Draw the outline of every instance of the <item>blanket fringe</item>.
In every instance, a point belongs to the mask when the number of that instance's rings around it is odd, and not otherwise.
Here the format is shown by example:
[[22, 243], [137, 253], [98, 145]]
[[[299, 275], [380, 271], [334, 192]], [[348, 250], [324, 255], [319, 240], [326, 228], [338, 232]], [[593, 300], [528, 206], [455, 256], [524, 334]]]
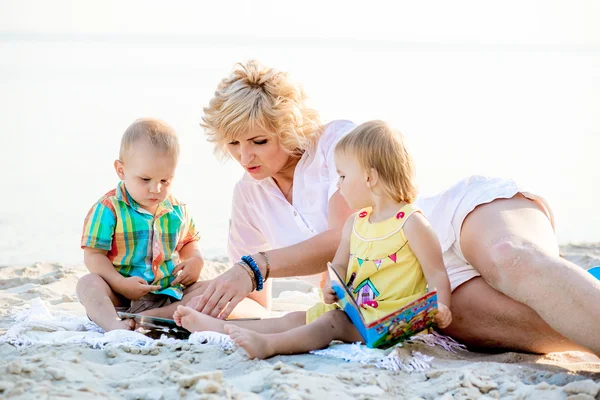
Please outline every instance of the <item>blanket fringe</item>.
[[198, 345], [204, 345], [204, 344], [220, 346], [224, 351], [234, 351], [236, 347], [235, 343], [227, 335], [215, 332], [206, 331], [204, 332], [196, 332], [192, 333], [188, 339], [188, 343]]
[[451, 353], [455, 353], [459, 350], [466, 350], [466, 346], [456, 341], [452, 338], [441, 334], [436, 331], [432, 331], [432, 333], [424, 334], [413, 336], [410, 339], [411, 342], [420, 342], [430, 347], [438, 346]]
[[414, 372], [423, 372], [430, 369], [433, 358], [416, 351], [413, 351], [410, 356], [403, 357], [394, 348], [391, 352], [377, 349], [370, 349], [358, 342], [353, 344], [337, 344], [321, 350], [313, 351], [311, 353], [316, 355], [327, 356], [344, 359], [349, 362], [357, 362], [363, 364], [372, 364], [379, 368], [394, 371], [400, 371], [409, 373]]

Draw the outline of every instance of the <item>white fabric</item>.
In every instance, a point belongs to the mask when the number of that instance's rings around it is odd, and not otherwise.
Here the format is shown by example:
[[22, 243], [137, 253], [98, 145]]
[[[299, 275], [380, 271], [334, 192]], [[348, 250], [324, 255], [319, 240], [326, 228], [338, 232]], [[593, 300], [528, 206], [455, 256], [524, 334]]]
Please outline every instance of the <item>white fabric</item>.
[[[4, 335], [0, 336], [0, 343], [9, 343], [15, 346], [78, 344], [89, 346], [93, 348], [100, 349], [108, 345], [126, 345], [140, 347], [151, 347], [159, 345], [182, 343], [179, 339], [169, 338], [164, 335], [159, 339], [153, 339], [135, 331], [125, 330], [116, 330], [105, 333], [101, 328], [86, 317], [78, 316], [64, 312], [51, 312], [46, 302], [39, 298], [30, 299], [30, 308], [17, 313], [15, 317], [15, 322]], [[228, 351], [235, 350], [236, 346], [228, 336], [215, 332], [193, 332], [187, 341], [188, 343], [199, 345], [203, 344], [220, 346], [224, 350]]]
[[[312, 354], [341, 358], [347, 361], [356, 362], [363, 364], [373, 364], [378, 368], [409, 373], [414, 372], [422, 372], [430, 369], [433, 357], [423, 354], [417, 351], [411, 351], [409, 356], [405, 353], [396, 350], [404, 346], [402, 342], [388, 349], [371, 349], [359, 343], [353, 344], [333, 344], [324, 349], [320, 350], [311, 351]], [[420, 334], [411, 337], [409, 342], [417, 342], [422, 343], [430, 347], [440, 347], [449, 352], [455, 353], [459, 350], [466, 350], [466, 346], [457, 342], [453, 339], [433, 331], [432, 333]]]
[[509, 179], [493, 178], [475, 174], [460, 181], [451, 187], [433, 196], [422, 196], [415, 201], [415, 205], [419, 207], [431, 224], [437, 235], [441, 245], [443, 254], [443, 260], [449, 276], [452, 291], [465, 282], [480, 275], [466, 260], [460, 247], [460, 234], [463, 223], [468, 214], [478, 206], [502, 198], [511, 198], [518, 193], [522, 193], [526, 197], [537, 203], [546, 214], [554, 228], [552, 212], [548, 204], [543, 198], [527, 192], [526, 188]]
[[17, 313], [15, 317], [15, 324], [8, 329], [5, 335], [0, 336], [0, 343], [9, 343], [16, 346], [24, 346], [40, 344], [54, 345], [59, 344], [84, 344], [96, 348], [103, 348], [107, 343], [118, 344], [128, 343], [138, 346], [145, 346], [153, 340], [137, 332], [124, 330], [117, 330], [106, 333], [98, 326], [85, 317], [63, 312], [51, 312], [48, 308], [47, 303], [39, 298], [35, 298], [30, 301], [30, 308]]
[[[116, 330], [104, 333], [102, 329], [85, 317], [64, 312], [50, 311], [47, 303], [39, 298], [30, 299], [30, 308], [17, 313], [14, 317], [15, 322], [4, 335], [0, 336], [0, 343], [9, 343], [17, 347], [39, 345], [62, 345], [77, 344], [99, 349], [109, 346], [131, 346], [150, 349], [154, 347], [167, 345], [179, 346], [186, 341], [170, 338], [152, 339], [136, 331]], [[328, 348], [312, 352], [314, 354], [339, 358], [364, 364], [370, 364], [376, 367], [396, 371], [413, 372], [429, 370], [433, 357], [414, 351], [409, 356], [395, 351], [394, 348], [386, 350], [371, 349], [359, 344], [335, 344]], [[247, 355], [243, 349], [237, 347], [227, 335], [215, 332], [193, 332], [186, 343], [196, 345], [215, 345], [226, 351], [236, 351]], [[431, 347], [436, 346], [452, 352], [465, 347], [450, 338], [434, 333], [418, 335], [411, 338], [412, 341], [420, 341]], [[298, 296], [311, 296], [305, 293], [297, 293]], [[395, 347], [402, 347], [401, 343]]]
[[[328, 201], [337, 189], [338, 177], [333, 157], [335, 145], [341, 138], [356, 126], [351, 121], [337, 120], [326, 125], [323, 133], [315, 147], [307, 150], [297, 164], [294, 174], [294, 186], [292, 204], [287, 201], [272, 178], [255, 180], [246, 172], [236, 186], [234, 191], [229, 233], [228, 254], [231, 263], [238, 261], [242, 255], [290, 246], [306, 240], [328, 229]], [[319, 286], [321, 274], [300, 278], [314, 285]]]
[[365, 365], [372, 364], [379, 368], [394, 371], [401, 371], [407, 373], [428, 371], [434, 358], [416, 351], [412, 351], [409, 357], [396, 351], [396, 347], [403, 347], [400, 344], [388, 350], [374, 349], [369, 348], [359, 343], [353, 344], [333, 344], [326, 348], [321, 350], [311, 351], [312, 354], [344, 359], [349, 362], [356, 362]]

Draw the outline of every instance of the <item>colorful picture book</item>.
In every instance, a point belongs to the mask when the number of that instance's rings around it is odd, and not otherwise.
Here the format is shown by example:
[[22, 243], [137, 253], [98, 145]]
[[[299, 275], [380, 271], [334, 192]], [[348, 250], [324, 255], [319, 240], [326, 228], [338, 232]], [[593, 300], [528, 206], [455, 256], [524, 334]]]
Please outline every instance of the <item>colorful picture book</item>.
[[328, 263], [329, 273], [333, 288], [336, 293], [340, 307], [344, 310], [358, 330], [366, 344], [370, 348], [386, 348], [405, 340], [426, 329], [430, 328], [434, 323], [433, 319], [437, 311], [437, 291], [429, 292], [398, 310], [387, 315], [377, 320], [369, 322], [365, 321], [360, 307], [343, 279], [339, 275], [331, 263]]

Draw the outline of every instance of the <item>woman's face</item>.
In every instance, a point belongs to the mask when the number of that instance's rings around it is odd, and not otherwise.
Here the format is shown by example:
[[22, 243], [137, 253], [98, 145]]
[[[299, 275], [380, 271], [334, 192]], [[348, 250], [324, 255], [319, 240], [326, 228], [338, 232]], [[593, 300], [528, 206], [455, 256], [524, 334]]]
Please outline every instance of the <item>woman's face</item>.
[[282, 170], [288, 162], [290, 157], [281, 144], [277, 136], [274, 137], [259, 129], [255, 129], [250, 131], [246, 134], [227, 144], [227, 148], [232, 157], [240, 163], [253, 178], [259, 180], [274, 176]]

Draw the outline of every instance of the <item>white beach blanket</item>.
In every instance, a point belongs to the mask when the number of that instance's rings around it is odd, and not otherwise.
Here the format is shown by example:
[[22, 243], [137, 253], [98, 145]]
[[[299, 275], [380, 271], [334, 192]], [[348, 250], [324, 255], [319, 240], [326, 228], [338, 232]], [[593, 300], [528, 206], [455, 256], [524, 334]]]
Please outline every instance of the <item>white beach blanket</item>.
[[[39, 298], [30, 299], [31, 308], [15, 314], [15, 322], [0, 339], [0, 343], [9, 343], [16, 346], [26, 346], [40, 344], [81, 344], [96, 348], [104, 348], [107, 344], [145, 347], [181, 342], [181, 340], [165, 337], [155, 340], [135, 331], [117, 330], [105, 333], [102, 329], [86, 318], [63, 312], [51, 312], [44, 301]], [[311, 352], [316, 355], [333, 357], [364, 364], [372, 364], [380, 368], [397, 371], [412, 372], [425, 371], [430, 368], [433, 357], [414, 351], [408, 355], [397, 350], [401, 345], [386, 350], [370, 349], [363, 345], [357, 344], [334, 344], [325, 349]], [[220, 346], [224, 351], [236, 351], [236, 344], [226, 335], [214, 332], [195, 332], [188, 338], [187, 343], [198, 345], [203, 344]], [[447, 337], [433, 333], [412, 337], [411, 341], [419, 341], [429, 346], [439, 346], [448, 351], [454, 352], [464, 346]]]
[[[15, 324], [8, 329], [5, 335], [0, 336], [0, 343], [9, 343], [18, 347], [40, 344], [74, 344], [79, 343], [95, 348], [104, 348], [107, 344], [120, 345], [129, 345], [142, 347], [156, 345], [158, 340], [162, 343], [175, 343], [179, 340], [164, 336], [160, 339], [153, 339], [135, 331], [121, 330], [106, 332], [86, 317], [81, 317], [65, 312], [51, 312], [44, 301], [39, 298], [30, 299], [31, 307], [15, 315]], [[223, 340], [223, 336], [230, 341], [228, 336], [212, 332], [203, 332], [202, 335], [195, 333], [190, 336], [189, 342], [193, 344], [212, 344], [219, 345], [225, 349], [233, 349], [232, 345]]]

